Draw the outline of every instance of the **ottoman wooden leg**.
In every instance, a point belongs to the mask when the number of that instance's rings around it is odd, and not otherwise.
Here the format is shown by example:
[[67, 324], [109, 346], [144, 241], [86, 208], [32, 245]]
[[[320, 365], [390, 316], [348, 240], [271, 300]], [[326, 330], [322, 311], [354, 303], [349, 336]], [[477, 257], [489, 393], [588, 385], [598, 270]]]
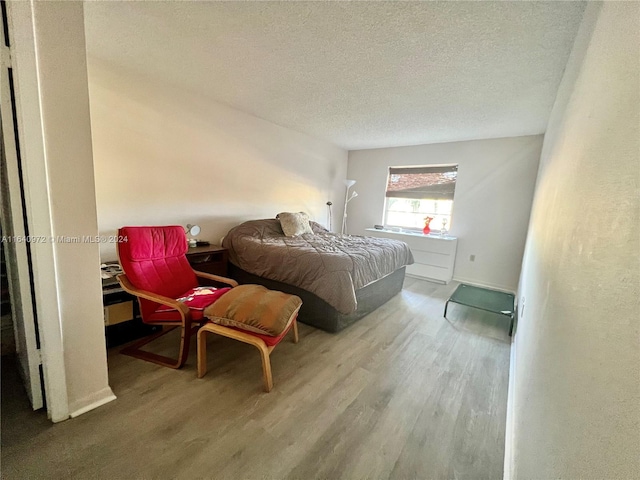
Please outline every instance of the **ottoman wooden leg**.
[[293, 327], [294, 343], [298, 344], [299, 338], [298, 331], [297, 318], [293, 320]]
[[197, 377], [201, 378], [207, 373], [206, 352], [206, 338], [205, 333], [208, 331], [204, 329], [200, 329], [197, 334]]
[[270, 349], [265, 345], [254, 344], [259, 350], [261, 355], [263, 371], [264, 382], [264, 386], [266, 393], [270, 392], [273, 387], [273, 382], [271, 369], [270, 358]]
[[[260, 352], [262, 362], [264, 385], [264, 390], [269, 393], [273, 387], [273, 383], [270, 359], [270, 354], [277, 345], [268, 346], [262, 339], [248, 333], [211, 323], [207, 323], [198, 331], [197, 338], [197, 377], [202, 378], [207, 372], [206, 349], [206, 333], [209, 332], [218, 334], [222, 336], [240, 341], [255, 346]], [[297, 343], [299, 339], [298, 332], [297, 319], [294, 319], [292, 327], [294, 337], [294, 342]]]

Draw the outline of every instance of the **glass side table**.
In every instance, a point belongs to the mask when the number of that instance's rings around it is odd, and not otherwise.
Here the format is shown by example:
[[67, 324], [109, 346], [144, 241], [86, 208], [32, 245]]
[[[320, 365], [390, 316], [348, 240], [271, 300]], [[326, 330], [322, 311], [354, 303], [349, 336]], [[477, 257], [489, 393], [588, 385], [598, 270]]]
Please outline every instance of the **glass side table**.
[[509, 336], [512, 336], [514, 324], [514, 302], [515, 298], [513, 294], [488, 289], [464, 284], [460, 284], [446, 302], [444, 312], [445, 319], [449, 302], [483, 310], [510, 317], [510, 323]]

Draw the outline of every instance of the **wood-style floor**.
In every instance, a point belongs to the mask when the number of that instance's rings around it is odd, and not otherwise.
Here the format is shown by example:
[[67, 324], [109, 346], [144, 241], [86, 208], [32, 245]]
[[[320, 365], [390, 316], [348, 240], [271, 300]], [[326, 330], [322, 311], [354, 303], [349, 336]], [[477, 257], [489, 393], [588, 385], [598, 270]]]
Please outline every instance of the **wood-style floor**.
[[105, 478], [328, 479], [436, 479], [445, 478], [502, 479], [510, 343], [507, 318], [451, 304], [447, 320], [442, 317], [444, 302], [458, 283], [445, 286], [408, 278], [402, 292], [372, 314], [338, 334], [329, 334], [301, 324], [299, 345], [286, 340], [271, 354], [275, 388], [270, 394], [263, 393], [259, 353], [253, 347], [220, 337], [209, 339], [208, 374], [201, 380], [196, 379], [194, 350], [185, 368], [175, 371], [118, 354], [117, 350], [109, 352], [110, 382], [118, 400], [71, 420], [52, 426], [42, 413], [29, 412], [22, 398], [6, 391], [8, 382], [3, 382], [2, 429], [2, 478]]

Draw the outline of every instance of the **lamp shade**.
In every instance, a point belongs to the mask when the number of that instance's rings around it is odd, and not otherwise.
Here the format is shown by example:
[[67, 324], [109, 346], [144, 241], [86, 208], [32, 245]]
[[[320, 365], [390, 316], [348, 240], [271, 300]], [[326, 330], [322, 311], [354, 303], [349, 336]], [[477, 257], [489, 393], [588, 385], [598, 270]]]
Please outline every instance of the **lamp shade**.
[[347, 180], [343, 180], [348, 189], [356, 183], [356, 180], [348, 179]]
[[186, 233], [191, 234], [189, 235], [195, 236], [199, 234], [201, 230], [199, 226], [197, 225], [188, 224], [186, 228]]

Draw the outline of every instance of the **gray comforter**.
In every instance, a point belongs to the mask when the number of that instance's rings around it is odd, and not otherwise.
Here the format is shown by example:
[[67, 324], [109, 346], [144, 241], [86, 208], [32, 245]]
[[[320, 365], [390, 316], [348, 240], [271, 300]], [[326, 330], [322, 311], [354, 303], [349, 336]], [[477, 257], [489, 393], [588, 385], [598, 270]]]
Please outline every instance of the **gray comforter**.
[[400, 241], [379, 238], [356, 236], [344, 236], [331, 233], [315, 222], [310, 222], [314, 233], [293, 237], [285, 237], [278, 220], [267, 219], [246, 222], [234, 228], [225, 236], [223, 244], [229, 251], [230, 262], [252, 274], [298, 287], [311, 292], [328, 303], [341, 313], [350, 314], [358, 308], [355, 291], [413, 262], [413, 257], [408, 245]]

